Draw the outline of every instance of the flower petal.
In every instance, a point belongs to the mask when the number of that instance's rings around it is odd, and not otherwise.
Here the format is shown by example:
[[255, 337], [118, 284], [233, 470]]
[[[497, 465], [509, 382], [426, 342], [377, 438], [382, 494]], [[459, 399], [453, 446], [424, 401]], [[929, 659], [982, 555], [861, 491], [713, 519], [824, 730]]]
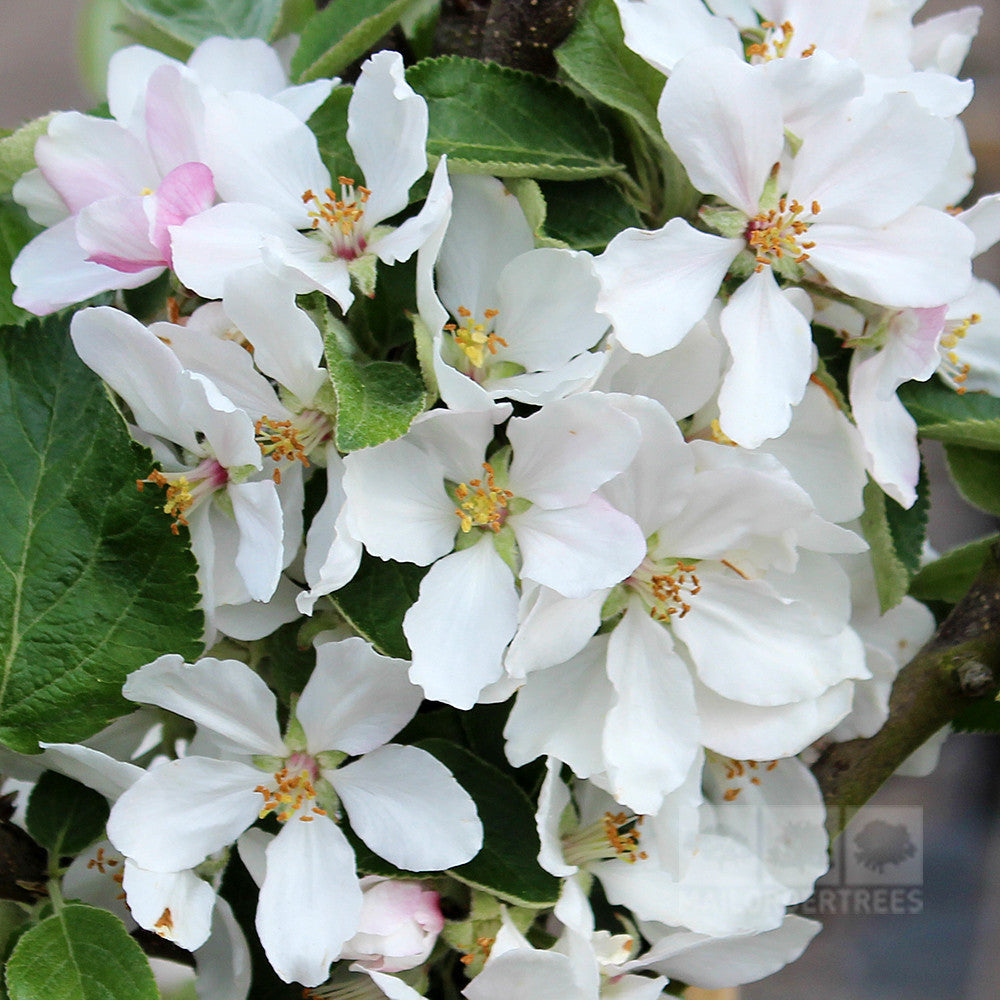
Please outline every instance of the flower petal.
[[190, 870], [175, 872], [152, 872], [140, 867], [126, 858], [122, 885], [132, 915], [140, 926], [189, 951], [199, 948], [208, 938], [216, 895], [211, 886]]

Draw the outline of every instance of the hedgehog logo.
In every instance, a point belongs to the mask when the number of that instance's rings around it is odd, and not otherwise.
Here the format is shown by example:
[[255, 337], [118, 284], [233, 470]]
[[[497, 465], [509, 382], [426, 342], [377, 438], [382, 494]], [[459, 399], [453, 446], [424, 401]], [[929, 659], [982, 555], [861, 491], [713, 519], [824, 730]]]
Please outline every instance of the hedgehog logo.
[[899, 865], [916, 855], [917, 847], [911, 839], [905, 823], [892, 824], [880, 819], [873, 819], [853, 838], [856, 847], [855, 860], [869, 870], [882, 874], [885, 867]]

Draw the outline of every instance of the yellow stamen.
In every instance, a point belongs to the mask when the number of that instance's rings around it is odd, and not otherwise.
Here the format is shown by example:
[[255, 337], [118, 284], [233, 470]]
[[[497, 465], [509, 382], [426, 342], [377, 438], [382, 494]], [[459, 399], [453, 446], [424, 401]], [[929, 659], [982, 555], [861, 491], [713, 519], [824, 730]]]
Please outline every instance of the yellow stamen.
[[488, 528], [495, 532], [499, 532], [504, 522], [509, 501], [513, 498], [513, 492], [497, 487], [494, 471], [490, 463], [484, 462], [482, 466], [486, 473], [486, 482], [485, 487], [481, 479], [471, 479], [468, 484], [460, 482], [455, 488], [455, 495], [461, 504], [454, 510], [461, 522], [462, 533], [468, 533], [473, 526]]

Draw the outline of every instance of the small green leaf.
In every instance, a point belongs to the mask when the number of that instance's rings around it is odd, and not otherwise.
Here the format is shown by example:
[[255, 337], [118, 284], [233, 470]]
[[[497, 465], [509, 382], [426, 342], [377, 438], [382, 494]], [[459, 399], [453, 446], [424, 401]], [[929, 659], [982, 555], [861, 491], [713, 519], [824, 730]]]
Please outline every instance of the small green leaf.
[[14, 261], [25, 245], [40, 232], [40, 227], [31, 221], [22, 207], [5, 198], [0, 198], [0, 325], [22, 324], [31, 318], [31, 314], [16, 306], [12, 300], [14, 288], [10, 272]]
[[870, 479], [864, 491], [865, 510], [860, 521], [864, 535], [870, 546], [881, 609], [883, 613], [898, 604], [907, 592], [910, 581], [920, 568], [920, 561], [926, 530], [929, 495], [925, 476], [922, 468], [917, 500], [907, 511], [885, 493]]
[[614, 174], [622, 168], [614, 159], [610, 136], [586, 101], [562, 85], [528, 73], [469, 58], [448, 56], [421, 62], [407, 70], [408, 83], [427, 100], [429, 111], [428, 153], [436, 158], [447, 154], [452, 172], [492, 174], [506, 177], [529, 176], [537, 179], [570, 180]]
[[174, 536], [153, 492], [137, 493], [135, 480], [145, 478], [153, 464], [150, 453], [133, 442], [98, 378], [78, 359], [68, 334], [68, 318], [55, 317], [0, 331], [0, 505], [5, 520], [0, 545], [0, 740], [19, 752], [36, 752], [38, 740], [78, 742], [131, 709], [119, 692], [127, 674], [169, 649], [191, 660], [199, 654], [202, 626], [193, 558], [185, 535]]
[[335, 440], [339, 451], [346, 452], [376, 445], [403, 435], [426, 404], [425, 386], [418, 373], [403, 363], [385, 361], [359, 362], [349, 358], [342, 347], [338, 321], [328, 316], [325, 334], [325, 351], [330, 382], [336, 394], [337, 404]]
[[537, 859], [540, 848], [534, 817], [535, 808], [527, 796], [506, 773], [485, 762], [469, 751], [445, 740], [431, 739], [417, 744], [444, 764], [475, 801], [484, 829], [484, 842], [481, 851], [472, 861], [450, 870], [450, 874], [474, 888], [482, 889], [505, 901], [531, 908], [551, 907], [558, 899], [561, 881], [540, 867]]
[[946, 445], [945, 448], [949, 469], [956, 485], [966, 500], [980, 509], [992, 514], [1000, 515], [1000, 452], [983, 450], [957, 445]]
[[979, 572], [989, 552], [991, 546], [1000, 541], [1000, 535], [993, 535], [950, 550], [938, 559], [924, 567], [913, 577], [910, 586], [910, 595], [924, 601], [936, 600], [957, 603], [966, 593]]
[[1000, 450], [1000, 399], [984, 393], [972, 392], [960, 395], [936, 379], [923, 383], [907, 383], [898, 390], [899, 397], [917, 422], [920, 435], [946, 443], [990, 450]]
[[571, 35], [554, 53], [562, 70], [581, 87], [605, 104], [628, 115], [656, 143], [662, 145], [664, 141], [657, 115], [658, 102], [666, 80], [665, 76], [625, 46], [618, 10], [612, 0], [592, 0], [581, 14]]
[[27, 123], [12, 133], [0, 139], [0, 194], [6, 194], [11, 191], [16, 181], [26, 172], [36, 166], [34, 148], [38, 138], [47, 132], [48, 126], [53, 115], [50, 114]]
[[547, 206], [545, 229], [548, 236], [562, 241], [574, 249], [601, 253], [610, 241], [623, 230], [632, 227], [641, 227], [642, 221], [637, 211], [624, 197], [617, 185], [603, 179], [594, 179], [574, 183], [558, 182], [542, 182], [541, 187]]
[[314, 16], [316, 9], [315, 0], [282, 0], [281, 9], [279, 16], [271, 32], [270, 41], [274, 41], [291, 34], [301, 34], [310, 17]]
[[302, 30], [301, 42], [292, 59], [291, 73], [300, 83], [338, 74], [378, 42], [418, 0], [337, 0], [312, 16]]
[[11, 1000], [120, 1000], [159, 1000], [159, 994], [150, 965], [140, 946], [129, 935], [121, 921], [109, 911], [71, 903], [21, 936], [6, 966], [6, 985]]
[[125, 6], [160, 30], [186, 44], [196, 46], [209, 37], [223, 35], [232, 38], [270, 38], [281, 11], [281, 0], [122, 0]]
[[26, 815], [26, 826], [33, 838], [55, 857], [78, 854], [102, 836], [110, 810], [107, 800], [99, 793], [68, 777], [52, 771], [46, 771], [34, 787], [29, 799]]
[[429, 568], [407, 563], [396, 563], [374, 557], [365, 552], [357, 573], [347, 585], [330, 595], [339, 611], [355, 629], [385, 655], [407, 660], [412, 655], [402, 630], [402, 622], [406, 612], [418, 597], [420, 582]]

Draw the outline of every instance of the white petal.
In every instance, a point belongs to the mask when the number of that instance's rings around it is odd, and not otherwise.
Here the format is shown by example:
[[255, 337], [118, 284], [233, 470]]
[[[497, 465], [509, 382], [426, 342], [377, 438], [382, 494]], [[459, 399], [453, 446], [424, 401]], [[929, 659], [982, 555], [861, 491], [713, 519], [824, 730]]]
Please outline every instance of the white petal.
[[113, 808], [107, 827], [109, 838], [121, 852], [151, 871], [178, 871], [198, 865], [210, 854], [233, 842], [257, 817], [262, 803], [261, 795], [253, 790], [264, 775], [261, 771], [236, 762], [196, 757], [188, 757], [157, 766], [123, 794]]
[[510, 1000], [515, 997], [525, 1000], [593, 1000], [593, 995], [580, 990], [567, 957], [550, 951], [514, 949], [501, 955], [489, 963], [462, 992], [470, 1000]]
[[504, 663], [506, 671], [514, 677], [523, 678], [530, 672], [564, 662], [581, 651], [600, 625], [600, 612], [608, 592], [601, 589], [582, 599], [565, 598], [557, 592], [541, 586], [523, 586], [519, 612], [519, 628], [507, 651]]
[[470, 708], [476, 701], [481, 690], [501, 677], [503, 651], [517, 629], [518, 596], [512, 573], [496, 551], [491, 533], [486, 533], [479, 543], [437, 561], [421, 582], [418, 600], [406, 613], [402, 626], [414, 657], [409, 679], [423, 688], [426, 697], [464, 709]]
[[424, 204], [418, 214], [407, 219], [398, 227], [370, 244], [369, 249], [383, 262], [389, 265], [407, 260], [427, 242], [435, 237], [450, 213], [451, 193], [448, 176], [446, 157], [442, 156], [434, 173], [430, 190]]
[[436, 871], [462, 864], [472, 859], [482, 847], [483, 830], [474, 802], [445, 766], [428, 753], [415, 747], [389, 744], [336, 771], [324, 773], [341, 798], [355, 832], [377, 854], [398, 867], [413, 871]]
[[383, 744], [400, 730], [415, 714], [421, 700], [421, 692], [407, 677], [408, 662], [379, 655], [364, 639], [353, 637], [337, 642], [318, 643], [316, 666], [298, 701], [295, 714], [305, 731], [310, 752], [315, 754], [327, 750], [339, 750], [353, 756], [367, 752]]
[[79, 745], [39, 742], [43, 752], [40, 758], [44, 766], [74, 779], [97, 791], [113, 802], [145, 772], [142, 768], [130, 763], [118, 760], [98, 750]]
[[260, 677], [241, 661], [205, 658], [188, 665], [178, 654], [167, 654], [130, 674], [123, 688], [123, 695], [133, 701], [155, 705], [194, 721], [198, 725], [209, 729], [232, 751], [245, 754], [269, 754], [283, 756], [286, 752], [276, 719], [277, 703], [275, 696]]
[[272, 597], [279, 581], [283, 564], [283, 523], [281, 507], [273, 480], [230, 484], [226, 489], [240, 533], [240, 540], [235, 562], [236, 569], [246, 584], [249, 594], [254, 600], [267, 601]]
[[227, 902], [219, 897], [216, 902], [209, 939], [195, 954], [197, 969], [196, 989], [199, 1000], [246, 1000], [251, 984], [251, 958], [245, 937]]
[[343, 834], [329, 818], [317, 815], [313, 821], [307, 822], [294, 818], [288, 821], [266, 850], [267, 871], [258, 902], [256, 928], [268, 959], [278, 976], [286, 982], [298, 982], [305, 986], [316, 986], [327, 978], [331, 962], [338, 957], [341, 947], [355, 932], [361, 914], [362, 895], [355, 872], [354, 853]]
[[139, 925], [191, 952], [205, 943], [210, 931], [212, 914], [216, 897], [211, 886], [189, 870], [164, 873], [147, 871], [126, 858], [122, 887], [125, 892], [131, 913]]
[[568, 864], [564, 861], [560, 832], [561, 819], [571, 800], [568, 786], [560, 779], [561, 762], [550, 756], [546, 761], [546, 773], [538, 795], [538, 804], [535, 816], [535, 821], [540, 841], [539, 864], [547, 871], [561, 878], [568, 878], [579, 870], [577, 866]]
[[628, 228], [615, 237], [594, 264], [603, 287], [596, 307], [612, 319], [617, 340], [630, 352], [649, 356], [676, 347], [690, 330], [706, 315], [732, 262], [745, 245], [744, 240], [724, 238], [696, 230], [678, 217], [656, 232]]

